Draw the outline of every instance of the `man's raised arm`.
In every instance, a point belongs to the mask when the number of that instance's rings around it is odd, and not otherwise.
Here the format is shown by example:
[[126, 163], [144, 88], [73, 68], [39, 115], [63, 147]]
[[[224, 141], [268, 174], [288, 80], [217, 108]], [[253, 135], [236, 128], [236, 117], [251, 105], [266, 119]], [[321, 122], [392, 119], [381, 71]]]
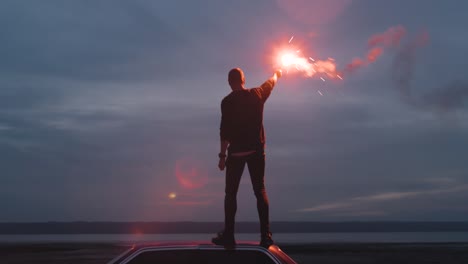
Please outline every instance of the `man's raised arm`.
[[256, 88], [257, 90], [257, 92], [263, 102], [264, 102], [267, 100], [271, 93], [273, 89], [276, 84], [277, 80], [282, 76], [282, 72], [281, 70], [277, 70], [273, 75], [272, 77], [271, 77], [266, 81], [258, 88]]

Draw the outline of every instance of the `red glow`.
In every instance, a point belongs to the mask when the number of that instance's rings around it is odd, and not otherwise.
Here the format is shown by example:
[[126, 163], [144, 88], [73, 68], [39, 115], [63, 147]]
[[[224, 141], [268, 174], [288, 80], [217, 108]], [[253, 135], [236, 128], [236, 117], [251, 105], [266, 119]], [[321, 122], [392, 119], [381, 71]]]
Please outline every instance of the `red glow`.
[[370, 50], [367, 55], [367, 59], [369, 62], [373, 62], [383, 53], [383, 49], [381, 48], [377, 47]]
[[208, 179], [207, 174], [202, 168], [198, 162], [193, 159], [189, 158], [183, 158], [176, 161], [175, 168], [175, 175], [179, 183], [183, 188], [190, 189], [194, 189], [199, 188], [205, 185]]
[[391, 27], [386, 31], [382, 33], [375, 34], [369, 38], [368, 43], [369, 47], [382, 46], [388, 47], [397, 46], [400, 44], [401, 40], [404, 36], [406, 34], [406, 30], [403, 26], [399, 25], [398, 26], [392, 27]]

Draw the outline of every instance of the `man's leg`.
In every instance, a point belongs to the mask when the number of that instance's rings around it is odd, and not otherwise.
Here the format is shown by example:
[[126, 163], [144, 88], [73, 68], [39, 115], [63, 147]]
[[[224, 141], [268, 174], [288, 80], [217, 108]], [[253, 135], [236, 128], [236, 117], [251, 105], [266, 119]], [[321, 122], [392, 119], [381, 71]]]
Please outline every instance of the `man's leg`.
[[228, 235], [234, 235], [235, 216], [237, 209], [237, 200], [236, 198], [239, 186], [240, 181], [245, 165], [245, 159], [242, 157], [229, 157], [226, 163], [226, 175], [225, 198], [224, 204], [225, 212], [225, 228], [224, 233]]
[[266, 192], [264, 181], [265, 165], [265, 154], [261, 152], [255, 153], [250, 156], [247, 161], [248, 167], [253, 188], [257, 201], [257, 208], [259, 216], [261, 231], [262, 238], [266, 236], [271, 237], [270, 233], [269, 218], [269, 203], [268, 198]]

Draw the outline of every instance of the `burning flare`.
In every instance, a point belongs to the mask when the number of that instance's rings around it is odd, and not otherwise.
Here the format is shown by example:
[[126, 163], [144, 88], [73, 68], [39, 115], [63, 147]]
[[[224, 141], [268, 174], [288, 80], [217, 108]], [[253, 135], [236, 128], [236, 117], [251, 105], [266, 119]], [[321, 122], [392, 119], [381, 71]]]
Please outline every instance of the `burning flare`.
[[279, 67], [288, 72], [295, 69], [297, 71], [303, 74], [307, 77], [312, 77], [317, 76], [323, 80], [323, 77], [336, 78], [340, 78], [337, 72], [337, 68], [334, 59], [330, 58], [326, 60], [315, 60], [310, 57], [303, 56], [300, 54], [300, 50], [293, 51], [289, 50], [284, 50], [286, 51], [281, 52], [277, 59]]
[[[337, 78], [343, 80], [344, 74], [350, 74], [362, 67], [370, 65], [380, 58], [383, 54], [389, 50], [396, 53], [392, 69], [393, 77], [396, 87], [404, 101], [408, 103], [421, 108], [432, 109], [444, 112], [465, 107], [468, 102], [468, 82], [453, 81], [442, 87], [437, 88], [418, 96], [411, 90], [411, 83], [414, 76], [416, 51], [427, 44], [429, 40], [429, 34], [425, 31], [414, 37], [408, 41], [403, 42], [403, 38], [408, 34], [406, 30], [403, 26], [399, 25], [390, 28], [384, 32], [375, 34], [368, 39], [367, 43], [368, 49], [365, 56], [360, 57], [356, 57], [341, 70], [337, 70], [337, 65], [334, 59], [330, 58], [326, 60], [317, 60], [311, 57], [302, 56], [300, 49], [294, 48], [292, 43], [294, 36], [289, 39], [287, 48], [277, 50], [276, 57], [275, 66], [287, 71], [295, 70], [307, 77], [316, 77], [325, 82], [325, 76], [332, 79]], [[317, 93], [323, 97], [322, 91], [318, 90]]]
[[294, 36], [291, 37], [288, 42], [288, 48], [280, 51], [277, 59], [276, 66], [288, 71], [295, 70], [307, 77], [317, 77], [324, 81], [325, 81], [325, 77], [333, 79], [337, 78], [343, 80], [343, 75], [352, 73], [359, 68], [371, 64], [381, 57], [385, 50], [391, 48], [399, 47], [402, 39], [406, 34], [406, 29], [400, 25], [390, 28], [384, 32], [373, 35], [368, 40], [368, 50], [366, 56], [362, 58], [356, 57], [341, 70], [337, 70], [337, 64], [333, 58], [329, 58], [325, 60], [316, 60], [311, 57], [302, 56], [300, 49], [294, 49], [292, 43]]

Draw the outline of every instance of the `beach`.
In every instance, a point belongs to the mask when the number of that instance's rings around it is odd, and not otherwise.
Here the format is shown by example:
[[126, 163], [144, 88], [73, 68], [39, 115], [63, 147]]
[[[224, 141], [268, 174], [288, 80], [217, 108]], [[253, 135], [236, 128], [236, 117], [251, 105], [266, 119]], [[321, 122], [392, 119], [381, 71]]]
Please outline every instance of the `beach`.
[[297, 262], [307, 264], [369, 264], [400, 264], [404, 263], [413, 264], [425, 264], [432, 263], [456, 264], [468, 263], [468, 244], [466, 243], [382, 243], [346, 243], [342, 244], [315, 244], [293, 245], [283, 245], [281, 248]]
[[[306, 244], [279, 244], [282, 250], [299, 263], [308, 264], [347, 264], [367, 264], [374, 263], [385, 264], [404, 263], [419, 264], [426, 263], [463, 264], [468, 263], [468, 243], [308, 243]], [[67, 263], [71, 264], [86, 263], [94, 264], [101, 263], [106, 263], [130, 247], [130, 244], [120, 243], [1, 243], [0, 248], [0, 264], [13, 264], [36, 263], [60, 264]]]

